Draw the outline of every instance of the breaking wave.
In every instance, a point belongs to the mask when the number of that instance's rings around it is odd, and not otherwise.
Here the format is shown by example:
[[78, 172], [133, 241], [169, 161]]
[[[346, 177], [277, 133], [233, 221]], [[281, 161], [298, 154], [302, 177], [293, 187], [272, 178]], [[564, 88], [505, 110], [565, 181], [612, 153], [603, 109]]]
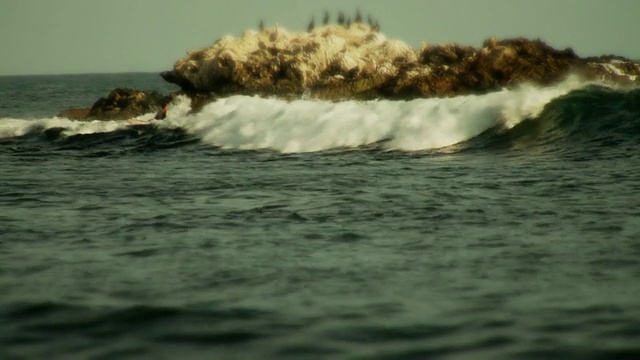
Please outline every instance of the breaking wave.
[[[356, 101], [331, 102], [308, 99], [289, 101], [279, 99], [242, 96], [222, 98], [206, 106], [198, 114], [189, 114], [189, 100], [182, 98], [171, 108], [165, 121], [152, 120], [142, 125], [132, 125], [126, 121], [74, 121], [62, 118], [50, 118], [33, 120], [0, 119], [0, 139], [4, 144], [27, 139], [76, 148], [123, 144], [162, 148], [195, 143], [216, 148], [240, 150], [255, 150], [264, 149], [286, 153], [311, 152], [342, 148], [378, 147], [385, 150], [416, 151], [443, 149], [454, 150], [483, 147], [510, 147], [553, 142], [566, 138], [594, 140], [609, 136], [637, 134], [640, 121], [640, 90], [620, 90], [584, 82], [576, 78], [570, 78], [556, 86], [544, 87], [525, 85], [518, 88], [480, 95], [398, 101], [383, 100], [362, 102]], [[137, 120], [152, 118], [154, 114], [146, 114]]]

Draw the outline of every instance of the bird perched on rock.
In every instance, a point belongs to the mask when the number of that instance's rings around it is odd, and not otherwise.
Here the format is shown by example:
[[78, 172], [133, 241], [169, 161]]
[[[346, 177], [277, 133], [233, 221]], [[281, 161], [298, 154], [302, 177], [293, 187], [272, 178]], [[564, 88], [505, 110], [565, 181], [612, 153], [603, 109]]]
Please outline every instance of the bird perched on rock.
[[372, 27], [373, 32], [374, 31], [379, 32], [380, 28], [379, 22], [376, 19]]
[[308, 26], [308, 27], [307, 31], [309, 32], [313, 31], [313, 30], [315, 27], [315, 18], [313, 15], [312, 18]]

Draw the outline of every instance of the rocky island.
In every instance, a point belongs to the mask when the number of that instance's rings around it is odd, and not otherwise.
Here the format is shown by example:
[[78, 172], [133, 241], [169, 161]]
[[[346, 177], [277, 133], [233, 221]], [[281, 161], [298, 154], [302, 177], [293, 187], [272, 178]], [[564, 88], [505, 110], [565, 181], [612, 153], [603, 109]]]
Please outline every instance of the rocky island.
[[155, 111], [179, 94], [192, 98], [192, 110], [196, 111], [215, 98], [238, 94], [281, 97], [288, 99], [304, 97], [335, 101], [353, 99], [368, 100], [381, 98], [403, 100], [432, 97], [444, 97], [485, 93], [527, 82], [542, 85], [550, 85], [573, 73], [590, 80], [596, 80], [628, 86], [640, 86], [640, 63], [612, 55], [592, 58], [580, 58], [571, 49], [557, 50], [540, 41], [521, 38], [499, 40], [495, 38], [488, 38], [480, 48], [455, 44], [435, 45], [424, 43], [418, 50], [398, 40], [389, 39], [378, 31], [378, 27], [359, 22], [349, 24], [329, 25], [311, 28], [306, 32], [290, 32], [277, 26], [255, 31], [248, 30], [239, 37], [225, 36], [208, 48], [192, 51], [176, 62], [172, 70], [160, 74], [165, 80], [180, 86], [181, 91], [165, 95], [129, 89], [114, 89], [108, 97], [99, 99], [90, 109], [69, 109], [59, 115], [79, 119], [125, 119]]

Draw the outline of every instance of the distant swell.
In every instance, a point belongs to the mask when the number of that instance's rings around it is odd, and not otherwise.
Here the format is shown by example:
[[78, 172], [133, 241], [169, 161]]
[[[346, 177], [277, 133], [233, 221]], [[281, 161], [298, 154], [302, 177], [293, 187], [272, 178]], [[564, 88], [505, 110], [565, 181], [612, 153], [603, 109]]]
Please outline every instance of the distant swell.
[[[132, 125], [125, 121], [101, 121], [81, 122], [57, 118], [33, 120], [7, 119], [0, 120], [0, 144], [7, 145], [11, 151], [60, 150], [87, 150], [111, 152], [160, 150], [196, 144], [209, 147], [236, 150], [267, 150], [289, 153], [310, 152], [337, 149], [378, 148], [383, 150], [420, 151], [441, 149], [448, 152], [482, 148], [519, 148], [570, 141], [585, 144], [614, 145], [639, 136], [640, 90], [620, 90], [583, 82], [575, 78], [571, 78], [553, 87], [524, 86], [483, 95], [396, 101], [385, 100], [362, 102], [354, 101], [330, 102], [307, 99], [288, 101], [278, 99], [242, 96], [223, 98], [204, 107], [201, 112], [191, 115], [188, 100], [183, 98], [171, 108], [166, 121], [151, 121], [144, 125]], [[148, 119], [151, 114], [138, 119]]]

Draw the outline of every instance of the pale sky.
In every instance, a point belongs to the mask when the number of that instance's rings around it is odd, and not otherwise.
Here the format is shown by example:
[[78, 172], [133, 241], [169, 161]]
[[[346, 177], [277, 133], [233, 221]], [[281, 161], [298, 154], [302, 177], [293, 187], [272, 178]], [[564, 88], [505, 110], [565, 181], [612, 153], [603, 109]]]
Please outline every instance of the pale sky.
[[333, 20], [339, 10], [353, 16], [357, 8], [379, 20], [382, 33], [391, 38], [402, 40], [417, 48], [423, 41], [433, 44], [452, 42], [480, 47], [483, 40], [492, 36], [500, 38], [516, 37], [539, 38], [557, 48], [572, 47], [579, 56], [614, 54], [640, 60], [640, 0], [327, 0], [239, 0], [227, 1], [205, 0], [0, 0], [0, 75], [132, 72], [156, 72], [172, 69], [174, 63], [188, 51], [210, 45], [223, 35], [240, 36], [245, 29], [256, 29], [261, 18], [267, 26], [277, 24], [291, 31], [304, 31], [313, 14], [319, 23], [325, 9], [330, 12]]

